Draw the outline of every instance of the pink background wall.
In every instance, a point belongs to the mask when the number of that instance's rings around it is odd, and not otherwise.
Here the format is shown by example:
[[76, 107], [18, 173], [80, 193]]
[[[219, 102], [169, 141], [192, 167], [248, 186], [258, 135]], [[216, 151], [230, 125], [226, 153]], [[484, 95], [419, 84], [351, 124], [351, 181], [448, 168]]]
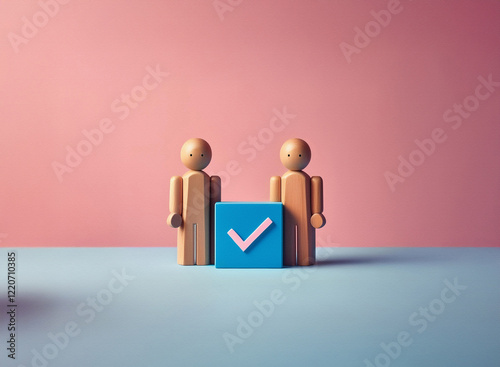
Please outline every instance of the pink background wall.
[[[320, 244], [343, 246], [500, 246], [500, 83], [479, 86], [481, 77], [500, 82], [500, 1], [235, 1], [126, 1], [118, 0], [88, 1], [1, 1], [0, 6], [0, 176], [0, 246], [175, 246], [176, 230], [167, 227], [169, 177], [185, 173], [178, 154], [182, 144], [188, 137], [203, 137], [212, 144], [213, 160], [206, 172], [222, 175], [224, 181], [223, 200], [267, 201], [270, 176], [285, 172], [279, 160], [279, 147], [289, 137], [301, 137], [310, 143], [314, 157], [306, 172], [324, 177], [327, 226], [317, 232]], [[68, 147], [87, 154], [80, 159], [72, 155], [66, 163]], [[277, 112], [289, 114], [286, 126], [277, 118]], [[100, 128], [104, 131], [87, 137], [81, 132]], [[427, 154], [418, 148], [414, 140], [425, 141]], [[418, 167], [400, 166], [400, 157]]]

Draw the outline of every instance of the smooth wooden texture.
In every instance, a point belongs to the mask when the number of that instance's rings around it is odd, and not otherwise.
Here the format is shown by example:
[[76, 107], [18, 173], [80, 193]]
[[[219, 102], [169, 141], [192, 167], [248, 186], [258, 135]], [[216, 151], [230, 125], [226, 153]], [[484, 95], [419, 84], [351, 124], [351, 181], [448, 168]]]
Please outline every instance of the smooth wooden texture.
[[311, 209], [312, 213], [311, 220], [311, 225], [317, 229], [322, 227], [326, 224], [326, 220], [322, 213], [323, 211], [323, 179], [319, 176], [312, 176], [311, 179]]
[[182, 212], [182, 177], [178, 176], [173, 176], [170, 181], [169, 207], [170, 214], [167, 219], [167, 224], [174, 228], [178, 228], [182, 224], [182, 220], [181, 216]]
[[169, 226], [173, 228], [177, 228], [181, 226], [182, 224], [182, 217], [180, 214], [176, 213], [170, 213], [167, 219], [167, 223]]
[[272, 177], [271, 182], [271, 201], [281, 201], [284, 205], [284, 266], [300, 265], [311, 265], [315, 263], [315, 229], [323, 226], [326, 221], [322, 213], [323, 207], [323, 190], [321, 177], [316, 176], [311, 179], [303, 170], [311, 160], [311, 151], [309, 146], [303, 139], [293, 138], [284, 142], [280, 150], [280, 159], [282, 163], [289, 171], [284, 174], [281, 179], [281, 195], [276, 194], [276, 185]]
[[169, 208], [171, 212], [166, 222], [173, 227], [178, 227], [177, 246], [177, 257], [179, 265], [207, 265], [213, 262], [213, 240], [211, 234], [214, 230], [213, 221], [215, 201], [220, 201], [221, 191], [220, 178], [216, 176], [212, 178], [202, 171], [211, 161], [212, 153], [210, 145], [204, 140], [200, 138], [193, 138], [186, 141], [181, 148], [181, 161], [190, 170], [181, 177], [175, 176], [171, 179]]
[[281, 197], [284, 208], [284, 236], [283, 259], [285, 266], [291, 266], [298, 265], [305, 266], [315, 264], [315, 232], [310, 222], [311, 214], [311, 181], [309, 176], [303, 171], [288, 171], [281, 177]]
[[313, 213], [310, 220], [311, 225], [316, 229], [322, 228], [326, 223], [326, 219], [322, 213]]
[[210, 241], [210, 256], [209, 263], [214, 265], [215, 261], [215, 204], [221, 201], [221, 180], [219, 176], [212, 176], [210, 180]]
[[273, 202], [280, 202], [281, 200], [281, 177], [279, 176], [272, 176], [270, 180], [270, 201]]
[[312, 177], [311, 178], [311, 207], [312, 213], [322, 213], [323, 211], [323, 182], [321, 177], [319, 176], [314, 176]]
[[186, 141], [183, 145], [181, 149], [181, 161], [188, 169], [197, 171], [201, 171], [208, 166], [211, 160], [212, 154], [211, 148], [209, 144], [204, 140], [199, 138], [193, 138]]
[[300, 171], [304, 169], [309, 163], [311, 159], [311, 151], [309, 146], [303, 139], [293, 138], [286, 141], [282, 146], [280, 150], [280, 159], [282, 163], [288, 170], [295, 171]]
[[[188, 171], [182, 178], [183, 205], [182, 218], [183, 222], [181, 226], [178, 230], [178, 239], [177, 243], [178, 257], [178, 263], [181, 265], [208, 265], [210, 261], [210, 178], [204, 171]], [[195, 251], [196, 253], [196, 262], [195, 259]]]

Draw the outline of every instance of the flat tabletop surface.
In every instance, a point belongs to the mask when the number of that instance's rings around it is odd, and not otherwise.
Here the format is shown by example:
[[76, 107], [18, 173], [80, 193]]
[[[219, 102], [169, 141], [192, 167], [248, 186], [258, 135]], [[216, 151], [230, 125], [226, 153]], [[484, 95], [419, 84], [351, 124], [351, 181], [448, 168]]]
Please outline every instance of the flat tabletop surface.
[[7, 255], [12, 249], [0, 249], [0, 366], [90, 366], [94, 367], [183, 366], [412, 366], [420, 367], [500, 366], [500, 250], [496, 248], [317, 248], [317, 266], [303, 268], [261, 269], [217, 269], [212, 266], [186, 267], [176, 265], [176, 248], [16, 248], [15, 361], [8, 357], [8, 323], [12, 322], [7, 294]]

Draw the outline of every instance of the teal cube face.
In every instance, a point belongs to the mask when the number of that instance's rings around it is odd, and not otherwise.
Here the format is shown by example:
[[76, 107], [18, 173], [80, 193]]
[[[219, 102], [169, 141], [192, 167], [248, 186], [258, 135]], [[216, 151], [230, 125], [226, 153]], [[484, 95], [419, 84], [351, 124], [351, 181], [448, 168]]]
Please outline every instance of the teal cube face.
[[283, 204], [279, 202], [220, 202], [215, 204], [215, 268], [279, 268], [283, 266]]

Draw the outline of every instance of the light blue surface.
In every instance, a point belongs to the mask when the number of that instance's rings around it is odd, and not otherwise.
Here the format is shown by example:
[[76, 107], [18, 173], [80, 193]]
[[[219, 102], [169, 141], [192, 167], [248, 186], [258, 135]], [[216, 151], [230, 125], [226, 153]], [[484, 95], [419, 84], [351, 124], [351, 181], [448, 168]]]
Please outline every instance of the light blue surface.
[[[474, 249], [470, 248], [346, 248], [318, 249], [318, 266], [304, 268], [260, 269], [217, 269], [213, 266], [185, 267], [176, 265], [176, 248], [52, 248], [36, 249], [22, 248], [16, 250], [18, 259], [18, 310], [17, 361], [9, 360], [4, 346], [0, 352], [0, 366], [44, 366], [32, 363], [34, 356], [52, 343], [48, 335], [60, 333], [68, 323], [75, 323], [79, 330], [47, 365], [52, 367], [225, 366], [367, 366], [365, 359], [372, 363], [384, 353], [381, 343], [391, 345], [403, 331], [413, 340], [387, 365], [406, 367], [495, 367], [500, 366], [500, 250], [495, 248]], [[0, 340], [6, 346], [6, 266], [8, 249], [0, 249]], [[224, 334], [237, 336], [240, 322], [248, 323], [250, 318], [255, 326], [250, 332], [240, 325], [241, 343], [233, 346], [233, 353], [224, 340]], [[448, 301], [453, 294], [445, 290], [447, 281], [466, 288], [441, 310], [439, 300], [444, 296]], [[431, 306], [440, 313], [419, 333], [425, 320], [418, 309]], [[107, 303], [92, 314], [89, 304], [96, 296]], [[271, 313], [270, 301], [278, 292], [281, 296]], [[269, 315], [259, 319], [259, 306]]]
[[[281, 268], [283, 264], [283, 204], [275, 202], [220, 202], [215, 204], [215, 268]], [[271, 225], [243, 252], [229, 235], [228, 231], [232, 229], [240, 236], [242, 240], [246, 240], [254, 231], [268, 216], [272, 221]]]

